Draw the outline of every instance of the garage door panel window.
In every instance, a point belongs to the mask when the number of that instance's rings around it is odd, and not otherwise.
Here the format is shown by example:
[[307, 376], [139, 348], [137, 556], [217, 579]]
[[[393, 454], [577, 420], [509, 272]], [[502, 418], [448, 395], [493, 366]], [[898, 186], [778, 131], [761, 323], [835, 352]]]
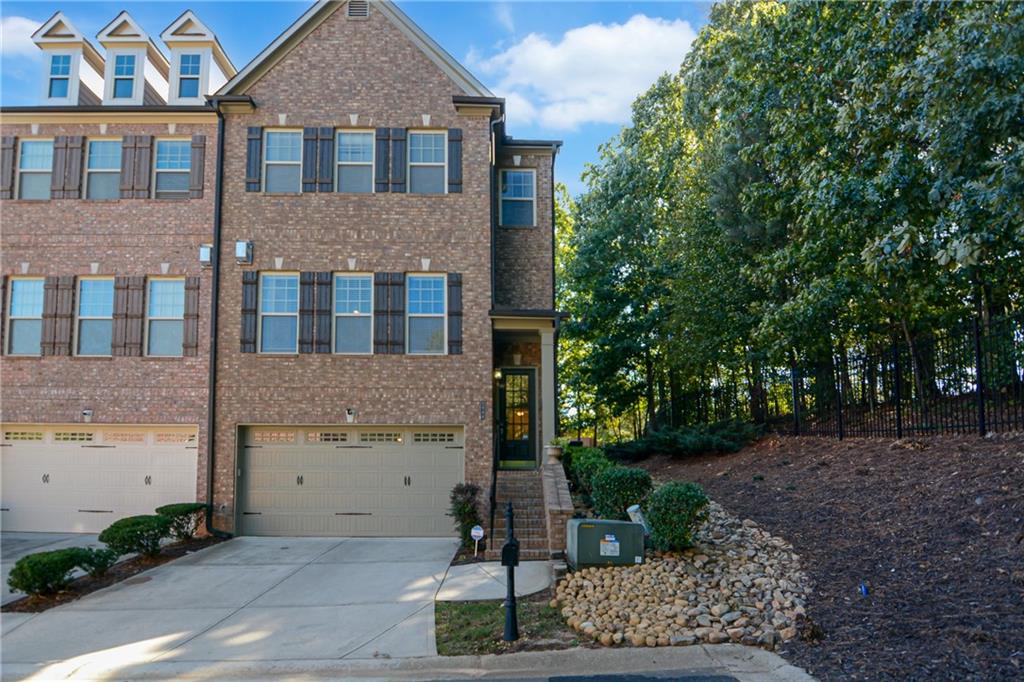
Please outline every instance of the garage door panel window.
[[372, 278], [368, 275], [335, 275], [334, 295], [335, 335], [335, 353], [348, 354], [372, 354]]
[[409, 354], [444, 354], [446, 346], [446, 326], [445, 322], [446, 306], [446, 278], [442, 275], [410, 275], [408, 279], [407, 294], [407, 346]]
[[9, 308], [8, 353], [12, 355], [41, 355], [41, 337], [44, 289], [44, 280], [40, 278], [23, 279], [16, 278], [11, 280]]
[[184, 309], [185, 305], [185, 279], [151, 279], [149, 283], [147, 315], [147, 354], [156, 357], [177, 357], [183, 354]]
[[110, 356], [112, 351], [114, 281], [111, 277], [102, 279], [80, 279], [79, 284], [79, 297], [77, 337], [77, 354], [81, 356]]
[[265, 353], [298, 353], [298, 329], [299, 317], [298, 312], [299, 276], [295, 275], [262, 275], [260, 291], [260, 352]]

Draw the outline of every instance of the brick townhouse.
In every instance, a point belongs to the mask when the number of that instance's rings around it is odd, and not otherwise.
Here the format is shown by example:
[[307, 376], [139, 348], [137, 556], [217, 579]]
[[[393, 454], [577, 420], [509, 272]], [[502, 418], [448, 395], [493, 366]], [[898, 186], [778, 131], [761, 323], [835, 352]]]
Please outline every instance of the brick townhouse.
[[2, 110], [3, 330], [3, 526], [8, 529], [89, 531], [171, 500], [211, 501], [214, 527], [232, 534], [370, 536], [451, 535], [448, 493], [461, 480], [481, 486], [484, 512], [511, 499], [521, 511], [527, 550], [547, 552], [539, 468], [543, 446], [556, 435], [555, 346], [559, 317], [553, 305], [553, 173], [558, 141], [516, 140], [505, 134], [504, 104], [390, 2], [318, 2], [237, 73], [210, 29], [188, 10], [159, 35], [171, 58], [124, 12], [97, 35], [103, 55], [59, 12], [32, 36], [48, 57], [41, 105]]

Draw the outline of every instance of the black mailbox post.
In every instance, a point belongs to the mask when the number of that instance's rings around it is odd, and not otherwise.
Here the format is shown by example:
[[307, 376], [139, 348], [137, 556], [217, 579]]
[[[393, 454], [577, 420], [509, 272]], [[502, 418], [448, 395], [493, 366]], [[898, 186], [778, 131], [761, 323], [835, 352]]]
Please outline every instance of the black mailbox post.
[[503, 636], [503, 641], [514, 641], [519, 638], [517, 612], [517, 603], [515, 593], [514, 574], [515, 568], [519, 563], [519, 541], [515, 538], [513, 525], [514, 515], [512, 503], [509, 502], [506, 509], [506, 522], [507, 538], [502, 548], [501, 559], [501, 565], [507, 567], [507, 597], [505, 603], [505, 624]]

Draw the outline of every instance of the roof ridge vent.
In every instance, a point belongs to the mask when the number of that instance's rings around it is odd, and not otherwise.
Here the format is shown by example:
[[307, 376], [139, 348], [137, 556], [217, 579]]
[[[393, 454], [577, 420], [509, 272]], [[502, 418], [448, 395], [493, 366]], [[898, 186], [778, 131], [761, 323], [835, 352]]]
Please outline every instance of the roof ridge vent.
[[369, 14], [369, 0], [349, 0], [346, 9], [346, 14], [347, 18], [360, 19], [368, 18]]

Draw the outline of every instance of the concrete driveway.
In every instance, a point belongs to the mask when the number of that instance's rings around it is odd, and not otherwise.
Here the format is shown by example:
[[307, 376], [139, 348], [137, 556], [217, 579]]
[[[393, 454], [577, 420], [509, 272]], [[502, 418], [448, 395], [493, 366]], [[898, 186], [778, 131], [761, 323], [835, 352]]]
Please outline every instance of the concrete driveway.
[[0, 536], [0, 565], [2, 565], [2, 580], [0, 604], [5, 604], [23, 596], [20, 592], [16, 592], [7, 587], [7, 580], [10, 572], [17, 560], [31, 553], [76, 547], [104, 547], [95, 534], [22, 532], [2, 532]]
[[244, 538], [237, 538], [147, 572], [62, 607], [39, 614], [3, 614], [2, 662], [4, 678], [129, 677], [147, 663], [399, 658], [436, 655], [433, 602], [458, 544], [456, 539]]

